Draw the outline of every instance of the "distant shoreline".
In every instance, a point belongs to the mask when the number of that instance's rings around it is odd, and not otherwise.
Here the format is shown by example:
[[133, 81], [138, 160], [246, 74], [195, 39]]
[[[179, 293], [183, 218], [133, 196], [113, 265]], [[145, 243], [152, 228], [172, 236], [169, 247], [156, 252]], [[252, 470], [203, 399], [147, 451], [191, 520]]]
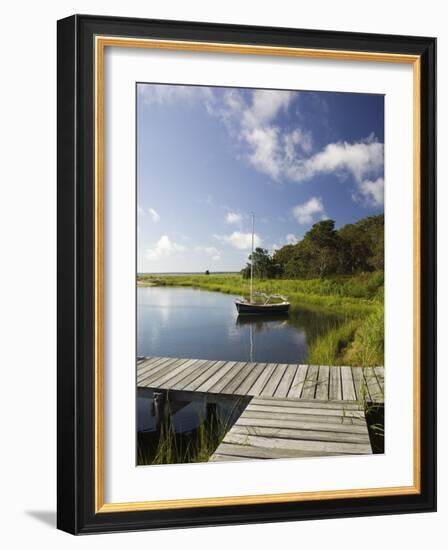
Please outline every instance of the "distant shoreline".
[[[205, 270], [201, 271], [191, 272], [193, 271], [185, 272], [137, 272], [137, 277], [144, 275], [145, 276], [150, 276], [155, 275], [153, 276], [171, 275], [175, 276], [177, 275], [181, 276], [182, 275], [205, 275]], [[241, 271], [210, 271], [210, 275], [232, 275], [239, 274]]]

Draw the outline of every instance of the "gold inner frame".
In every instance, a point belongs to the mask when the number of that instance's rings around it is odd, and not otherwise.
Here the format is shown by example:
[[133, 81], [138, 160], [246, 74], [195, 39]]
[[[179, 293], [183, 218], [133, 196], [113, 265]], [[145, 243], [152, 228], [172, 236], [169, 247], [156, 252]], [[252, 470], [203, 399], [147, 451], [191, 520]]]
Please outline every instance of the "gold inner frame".
[[[397, 54], [310, 49], [233, 44], [95, 36], [95, 43], [95, 337], [95, 513], [101, 513], [237, 505], [250, 504], [329, 500], [335, 499], [420, 494], [421, 468], [420, 445], [421, 437], [420, 414], [421, 401], [420, 380], [420, 314], [421, 310], [420, 279], [421, 268], [420, 251], [421, 244], [420, 181], [421, 148], [420, 141], [421, 107], [420, 93], [421, 85], [421, 62], [419, 56]], [[104, 265], [104, 56], [106, 47], [143, 48], [150, 49], [279, 56], [321, 59], [413, 64], [413, 237], [414, 241], [413, 258], [414, 337], [413, 350], [413, 484], [409, 486], [268, 494], [135, 502], [109, 503], [104, 502]]]

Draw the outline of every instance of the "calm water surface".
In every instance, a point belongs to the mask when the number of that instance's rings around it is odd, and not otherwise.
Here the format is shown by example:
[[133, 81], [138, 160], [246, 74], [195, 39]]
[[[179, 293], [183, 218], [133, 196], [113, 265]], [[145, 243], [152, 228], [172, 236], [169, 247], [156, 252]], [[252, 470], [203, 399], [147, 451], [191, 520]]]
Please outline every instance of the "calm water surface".
[[336, 316], [320, 314], [299, 309], [284, 317], [274, 316], [238, 317], [234, 303], [236, 296], [196, 289], [179, 287], [137, 287], [137, 356], [158, 356], [203, 359], [287, 363], [306, 362], [309, 344], [318, 336], [339, 324], [340, 320]]

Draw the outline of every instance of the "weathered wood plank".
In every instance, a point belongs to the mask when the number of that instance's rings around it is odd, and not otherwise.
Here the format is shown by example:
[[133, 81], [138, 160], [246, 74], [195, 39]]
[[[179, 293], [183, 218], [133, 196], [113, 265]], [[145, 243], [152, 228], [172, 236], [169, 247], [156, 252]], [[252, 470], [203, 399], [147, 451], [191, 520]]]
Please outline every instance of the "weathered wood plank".
[[[147, 387], [154, 383], [158, 383], [161, 378], [164, 377], [178, 367], [183, 365], [190, 360], [186, 359], [173, 359], [164, 364], [157, 367], [157, 371], [153, 373], [149, 373], [148, 375], [138, 382], [140, 386], [141, 385]], [[194, 361], [193, 359], [189, 361]]]
[[383, 399], [383, 393], [378, 382], [374, 369], [372, 367], [364, 368], [364, 374], [369, 391], [371, 398], [372, 402], [381, 402]]
[[344, 400], [356, 401], [356, 396], [351, 367], [345, 366], [340, 367], [341, 372], [342, 388], [342, 395]]
[[157, 373], [165, 372], [180, 359], [168, 358], [164, 357], [166, 358], [160, 359], [151, 365], [146, 369], [142, 369], [138, 368], [137, 373], [137, 383], [141, 382], [145, 383], [150, 376], [154, 378]]
[[320, 366], [319, 368], [317, 385], [316, 388], [315, 399], [320, 400], [329, 400], [329, 366]]
[[351, 367], [352, 372], [353, 380], [355, 388], [356, 398], [358, 402], [363, 403], [369, 401], [370, 397], [367, 385], [364, 378], [363, 369], [360, 367]]
[[360, 443], [349, 443], [287, 439], [271, 437], [265, 437], [236, 434], [231, 431], [225, 437], [225, 443], [248, 445], [258, 447], [263, 447], [269, 449], [282, 449], [302, 451], [329, 452], [335, 452], [343, 454], [371, 454], [372, 450], [370, 444]]
[[294, 418], [293, 420], [282, 418], [274, 418], [270, 417], [258, 418], [251, 417], [243, 413], [234, 426], [268, 427], [279, 428], [306, 429], [339, 433], [368, 434], [368, 430], [365, 422], [360, 422], [356, 424], [350, 423], [345, 419], [338, 419], [335, 421], [328, 417], [324, 417], [324, 421], [320, 419], [318, 420], [308, 418]]
[[354, 410], [360, 410], [359, 404], [355, 402], [333, 401], [325, 401], [296, 399], [269, 397], [253, 397], [251, 401], [252, 404], [266, 404], [272, 406], [292, 406], [302, 408], [306, 407], [309, 408], [318, 408]]
[[371, 444], [368, 433], [361, 434], [357, 433], [352, 433], [325, 431], [306, 429], [297, 429], [272, 427], [246, 426], [237, 424], [231, 430], [232, 433], [244, 435], [253, 435], [257, 436], [303, 440], [324, 441], [365, 444]]
[[301, 395], [303, 386], [306, 379], [307, 370], [309, 365], [298, 365], [294, 378], [288, 393], [287, 397], [291, 399], [299, 399]]
[[251, 402], [246, 408], [245, 410], [249, 412], [265, 412], [271, 415], [277, 415], [282, 416], [286, 413], [305, 415], [311, 415], [309, 416], [318, 415], [331, 416], [355, 418], [363, 417], [363, 411], [350, 409], [331, 409], [323, 408], [319, 409], [304, 407], [302, 408], [294, 406], [283, 406], [281, 407], [273, 405], [259, 404]]
[[239, 387], [255, 367], [256, 363], [247, 362], [245, 366], [240, 369], [239, 371], [227, 385], [223, 388], [222, 393], [233, 394], [238, 394], [238, 389]]
[[217, 372], [208, 379], [203, 382], [197, 389], [197, 391], [202, 392], [209, 392], [213, 385], [219, 381], [230, 369], [236, 365], [236, 362], [226, 362]]
[[266, 367], [266, 363], [257, 363], [256, 365], [249, 374], [243, 382], [237, 389], [237, 393], [240, 395], [247, 395], [250, 389]]
[[[309, 415], [311, 414], [285, 413], [278, 417], [284, 420], [309, 420], [311, 419], [316, 422], [341, 423], [364, 425], [365, 424], [365, 420], [356, 416], [352, 417], [353, 416], [318, 414]], [[273, 418], [274, 414], [269, 412], [249, 410], [246, 408], [244, 412], [244, 417], [247, 418], [256, 419]]]
[[333, 456], [338, 453], [333, 453], [321, 452], [317, 453], [313, 451], [302, 451], [285, 449], [265, 448], [246, 445], [221, 443], [215, 453], [226, 455], [244, 457], [250, 459], [263, 459], [286, 458], [298, 458], [316, 456]]
[[275, 370], [277, 363], [268, 363], [258, 379], [248, 391], [247, 395], [260, 395], [265, 386]]
[[142, 359], [139, 361], [137, 361], [137, 371], [139, 375], [140, 375], [145, 372], [153, 366], [158, 364], [160, 362], [166, 360], [166, 358], [154, 357], [152, 357], [148, 359]]
[[223, 376], [218, 379], [208, 390], [211, 393], [221, 393], [223, 389], [233, 378], [241, 369], [246, 363], [236, 362], [229, 371], [223, 374]]
[[162, 371], [162, 369], [171, 364], [180, 360], [175, 358], [160, 358], [147, 368], [141, 370], [138, 366], [137, 373], [137, 380], [138, 382], [146, 380], [149, 376], [153, 376], [158, 372]]
[[309, 365], [305, 382], [303, 386], [301, 397], [303, 399], [314, 399], [315, 395], [318, 376], [319, 366], [315, 365]]
[[192, 359], [185, 362], [170, 369], [170, 371], [165, 374], [160, 378], [157, 379], [153, 384], [162, 389], [169, 389], [174, 388], [175, 385], [180, 382], [186, 377], [191, 375], [195, 370], [200, 368], [207, 361], [203, 360], [196, 360]]
[[340, 368], [336, 366], [331, 366], [333, 367], [329, 367], [329, 399], [333, 401], [338, 400], [342, 400], [342, 390], [341, 375]]
[[234, 461], [239, 461], [237, 462], [245, 461], [249, 461], [253, 460], [253, 457], [247, 457], [234, 455], [226, 454], [220, 454], [216, 452], [209, 458], [209, 462], [213, 462]]
[[274, 393], [273, 397], [279, 398], [286, 397], [289, 392], [291, 386], [297, 370], [298, 366], [292, 365], [287, 365], [283, 375]]
[[276, 390], [287, 367], [285, 364], [277, 364], [271, 376], [267, 382], [260, 395], [265, 396], [273, 396]]
[[194, 376], [187, 380], [183, 381], [182, 386], [182, 391], [195, 391], [200, 385], [206, 381], [215, 373], [220, 370], [225, 363], [224, 361], [209, 361], [200, 368], [200, 371], [197, 376]]

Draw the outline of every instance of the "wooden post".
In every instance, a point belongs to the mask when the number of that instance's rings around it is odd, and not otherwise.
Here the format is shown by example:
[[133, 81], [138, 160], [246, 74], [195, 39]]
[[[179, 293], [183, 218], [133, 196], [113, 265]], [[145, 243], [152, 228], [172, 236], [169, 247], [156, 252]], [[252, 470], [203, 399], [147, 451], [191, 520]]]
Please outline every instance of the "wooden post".
[[159, 429], [161, 425], [164, 420], [166, 407], [165, 408], [166, 400], [166, 392], [154, 391], [153, 395], [153, 399], [154, 415], [156, 418], [156, 428]]

